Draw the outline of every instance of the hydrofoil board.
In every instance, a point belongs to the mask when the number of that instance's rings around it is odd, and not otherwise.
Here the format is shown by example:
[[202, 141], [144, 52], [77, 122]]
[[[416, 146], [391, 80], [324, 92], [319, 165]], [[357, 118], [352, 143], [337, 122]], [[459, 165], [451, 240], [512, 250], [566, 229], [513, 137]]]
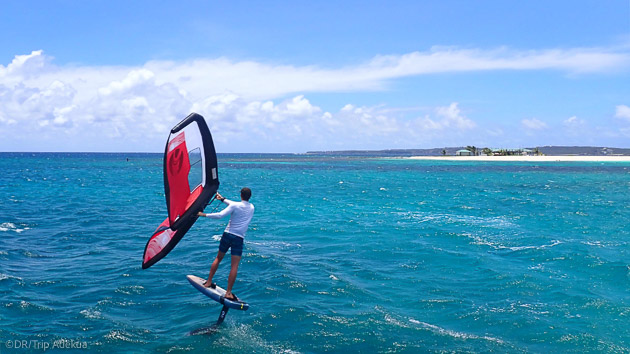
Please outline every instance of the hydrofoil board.
[[191, 275], [187, 275], [188, 281], [198, 290], [205, 295], [225, 306], [235, 309], [240, 310], [246, 310], [250, 307], [247, 303], [240, 301], [235, 301], [224, 298], [226, 292], [227, 291], [217, 285], [215, 288], [206, 287], [203, 285], [206, 280], [197, 276]]

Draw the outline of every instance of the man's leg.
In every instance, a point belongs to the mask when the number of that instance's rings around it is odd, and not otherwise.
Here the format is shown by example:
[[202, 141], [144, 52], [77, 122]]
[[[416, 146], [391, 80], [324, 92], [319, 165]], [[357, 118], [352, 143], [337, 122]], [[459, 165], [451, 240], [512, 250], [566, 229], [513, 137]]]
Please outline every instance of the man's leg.
[[231, 258], [231, 270], [228, 279], [228, 286], [225, 295], [226, 298], [230, 298], [233, 296], [232, 295], [231, 291], [234, 284], [237, 276], [238, 268], [241, 258], [241, 256], [236, 256], [232, 255]]
[[218, 253], [216, 257], [211, 266], [209, 276], [207, 280], [204, 284], [205, 287], [209, 287], [211, 285], [213, 276], [214, 276], [222, 259], [224, 258], [225, 254], [224, 252], [218, 251]]

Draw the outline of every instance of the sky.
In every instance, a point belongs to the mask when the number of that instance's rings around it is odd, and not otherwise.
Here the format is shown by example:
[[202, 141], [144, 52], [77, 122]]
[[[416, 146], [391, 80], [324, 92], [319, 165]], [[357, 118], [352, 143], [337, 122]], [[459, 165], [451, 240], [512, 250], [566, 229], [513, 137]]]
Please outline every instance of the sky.
[[630, 147], [630, 0], [589, 1], [507, 1], [503, 0], [383, 1], [142, 1], [83, 1], [4, 1], [0, 11], [0, 151], [55, 152], [162, 152], [171, 127], [193, 111], [204, 116], [212, 132], [217, 151], [227, 153], [253, 152], [296, 153], [318, 150], [369, 150], [468, 146], [510, 148], [562, 145]]

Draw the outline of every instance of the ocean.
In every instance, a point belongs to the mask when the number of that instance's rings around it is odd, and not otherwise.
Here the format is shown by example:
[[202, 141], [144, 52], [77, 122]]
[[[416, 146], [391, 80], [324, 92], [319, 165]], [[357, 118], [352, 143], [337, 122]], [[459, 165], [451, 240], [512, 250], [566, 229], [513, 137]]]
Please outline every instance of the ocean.
[[[168, 256], [146, 271], [141, 269], [142, 254], [149, 237], [166, 216], [161, 154], [129, 154], [1, 153], [0, 162], [0, 353], [53, 351], [128, 352], [308, 353], [319, 352], [630, 352], [630, 163], [559, 163], [421, 161], [404, 159], [354, 158], [340, 156], [219, 154], [220, 193], [235, 200], [241, 187], [250, 186], [256, 212], [249, 230], [234, 292], [251, 305], [248, 311], [231, 310], [217, 332], [190, 336], [190, 332], [213, 325], [222, 306], [199, 293], [186, 280], [187, 273], [206, 277], [227, 220], [200, 219]], [[229, 260], [224, 260], [214, 280], [221, 286], [226, 286]]]

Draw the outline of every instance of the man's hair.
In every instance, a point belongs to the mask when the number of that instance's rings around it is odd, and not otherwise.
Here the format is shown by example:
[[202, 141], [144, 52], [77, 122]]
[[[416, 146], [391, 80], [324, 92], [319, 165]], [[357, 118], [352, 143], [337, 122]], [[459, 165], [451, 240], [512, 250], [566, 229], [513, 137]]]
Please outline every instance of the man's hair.
[[246, 201], [250, 201], [249, 200], [251, 196], [251, 192], [252, 193], [250, 188], [245, 187], [241, 189], [241, 199]]

